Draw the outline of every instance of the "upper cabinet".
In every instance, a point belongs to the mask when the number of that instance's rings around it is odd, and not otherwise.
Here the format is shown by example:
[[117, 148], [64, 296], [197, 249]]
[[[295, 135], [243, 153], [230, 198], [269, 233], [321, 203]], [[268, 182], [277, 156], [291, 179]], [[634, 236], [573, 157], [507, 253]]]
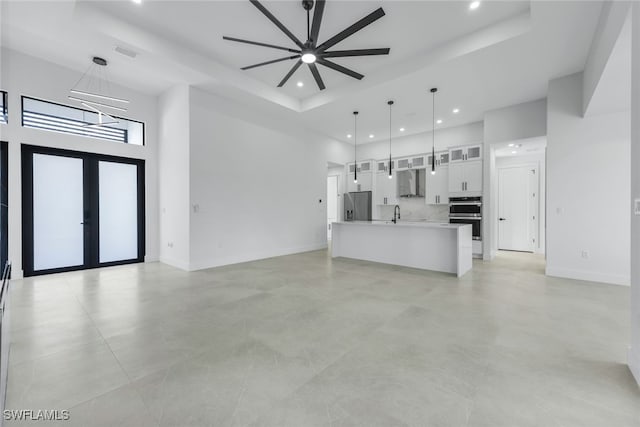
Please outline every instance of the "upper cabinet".
[[[441, 152], [435, 153], [435, 166], [446, 166], [449, 164], [449, 160], [450, 156], [449, 151], [444, 151], [446, 152]], [[426, 156], [426, 166], [427, 168], [431, 167], [432, 163], [432, 155], [430, 154]]]
[[[380, 160], [376, 162], [376, 169], [375, 169], [377, 173], [381, 173], [385, 172], [388, 173], [389, 165], [389, 160], [387, 159], [385, 160]], [[396, 167], [396, 160], [391, 160], [391, 165], [392, 171], [395, 171]]]
[[453, 163], [466, 161], [481, 160], [482, 156], [482, 144], [473, 145], [453, 148], [449, 150], [449, 162]]
[[372, 191], [373, 185], [373, 178], [372, 174], [374, 162], [368, 160], [357, 163], [357, 184], [354, 180], [355, 176], [356, 164], [352, 163], [348, 164], [347, 167], [348, 174], [346, 178], [347, 184], [347, 192], [368, 191]]
[[483, 174], [482, 162], [460, 162], [456, 163], [452, 163], [449, 167], [448, 184], [449, 195], [454, 197], [465, 196], [476, 196], [481, 195], [482, 191]]
[[424, 168], [426, 165], [425, 160], [426, 162], [425, 156], [413, 156], [411, 157], [401, 158], [397, 160], [397, 170], [404, 170], [418, 168]]

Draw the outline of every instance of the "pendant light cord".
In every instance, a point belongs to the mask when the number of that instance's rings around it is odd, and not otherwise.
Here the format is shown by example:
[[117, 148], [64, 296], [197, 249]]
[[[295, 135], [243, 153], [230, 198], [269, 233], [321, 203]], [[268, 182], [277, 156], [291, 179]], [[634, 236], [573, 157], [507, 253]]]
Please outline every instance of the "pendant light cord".
[[354, 163], [354, 181], [357, 181], [357, 118], [358, 112], [354, 110]]
[[394, 102], [390, 100], [389, 102], [388, 100], [389, 110], [389, 162], [388, 166], [389, 172], [389, 177], [392, 177], [392, 156], [391, 151], [392, 129], [392, 106]]
[[437, 89], [438, 88], [433, 88], [431, 89], [432, 95], [432, 173], [436, 172], [435, 171], [435, 124], [436, 126], [435, 119], [435, 96]]

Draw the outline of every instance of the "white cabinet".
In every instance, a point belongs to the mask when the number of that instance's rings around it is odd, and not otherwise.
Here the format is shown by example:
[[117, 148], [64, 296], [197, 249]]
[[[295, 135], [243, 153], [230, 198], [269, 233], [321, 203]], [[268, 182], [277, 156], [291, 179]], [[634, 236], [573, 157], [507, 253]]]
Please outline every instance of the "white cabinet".
[[405, 170], [415, 168], [424, 168], [426, 165], [426, 160], [425, 156], [413, 156], [411, 157], [401, 158], [397, 160], [397, 170]]
[[473, 145], [453, 148], [449, 150], [449, 161], [452, 163], [480, 160], [482, 157], [482, 143], [477, 145]]
[[394, 205], [397, 203], [396, 192], [396, 180], [395, 173], [393, 173], [393, 178], [389, 179], [388, 172], [381, 172], [376, 174], [376, 179], [375, 202], [376, 205]]
[[449, 165], [448, 188], [450, 194], [458, 196], [471, 195], [477, 195], [482, 192], [482, 161], [465, 161], [463, 162], [453, 162]]
[[373, 161], [365, 161], [357, 163], [357, 183], [354, 182], [356, 164], [352, 163], [348, 164], [347, 167], [348, 174], [346, 179], [347, 183], [347, 192], [366, 191], [372, 191], [373, 187], [372, 165]]
[[[436, 172], [433, 176], [430, 172], [430, 169], [427, 169], [426, 178], [426, 182], [425, 203], [431, 205], [447, 205], [449, 202], [449, 193], [448, 189], [449, 179], [449, 167], [447, 166], [436, 166]], [[435, 164], [437, 165], [437, 159]]]
[[[445, 166], [449, 164], [449, 153], [450, 152], [447, 151], [443, 152], [435, 153], [435, 165], [436, 167], [441, 166]], [[434, 157], [430, 154], [426, 156], [426, 165], [427, 169], [431, 168], [432, 162], [432, 157]]]

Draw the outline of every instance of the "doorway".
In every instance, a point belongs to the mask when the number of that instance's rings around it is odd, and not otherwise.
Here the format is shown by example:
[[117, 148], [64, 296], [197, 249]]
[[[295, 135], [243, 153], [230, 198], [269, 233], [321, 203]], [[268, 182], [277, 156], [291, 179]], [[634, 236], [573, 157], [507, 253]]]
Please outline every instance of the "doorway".
[[534, 252], [536, 243], [538, 216], [538, 191], [537, 187], [538, 177], [537, 165], [521, 165], [523, 166], [506, 167], [498, 169], [498, 250], [504, 250], [530, 252]]
[[331, 238], [331, 231], [332, 223], [338, 221], [338, 175], [331, 175], [327, 177], [327, 238], [330, 242]]
[[123, 264], [143, 261], [145, 252], [144, 179], [144, 161], [140, 160], [65, 150], [22, 145], [23, 253], [24, 276], [29, 276]]

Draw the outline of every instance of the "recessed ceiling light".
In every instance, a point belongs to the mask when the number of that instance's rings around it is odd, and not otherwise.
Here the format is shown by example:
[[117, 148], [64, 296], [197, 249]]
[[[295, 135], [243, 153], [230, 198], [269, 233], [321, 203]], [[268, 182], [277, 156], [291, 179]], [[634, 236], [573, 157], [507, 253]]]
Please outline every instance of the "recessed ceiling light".
[[474, 10], [478, 8], [480, 5], [480, 1], [474, 1], [470, 3], [469, 8], [470, 10]]
[[509, 147], [512, 147], [516, 144], [513, 143], [508, 144]]
[[304, 85], [305, 84], [301, 81], [298, 81], [297, 83], [297, 87], [303, 87]]
[[374, 134], [370, 134], [369, 137], [370, 138], [374, 138]]
[[142, 2], [142, 0], [132, 0], [133, 3], [137, 4], [141, 4]]
[[513, 151], [510, 153], [515, 154], [517, 153], [517, 151]]
[[351, 134], [347, 134], [347, 138], [352, 138], [352, 135]]
[[405, 130], [405, 128], [400, 128], [399, 130], [400, 132], [404, 132]]
[[438, 119], [436, 122], [437, 124], [441, 124], [443, 122], [442, 119]]
[[459, 113], [460, 110], [457, 108], [455, 108], [451, 111], [455, 114]]

